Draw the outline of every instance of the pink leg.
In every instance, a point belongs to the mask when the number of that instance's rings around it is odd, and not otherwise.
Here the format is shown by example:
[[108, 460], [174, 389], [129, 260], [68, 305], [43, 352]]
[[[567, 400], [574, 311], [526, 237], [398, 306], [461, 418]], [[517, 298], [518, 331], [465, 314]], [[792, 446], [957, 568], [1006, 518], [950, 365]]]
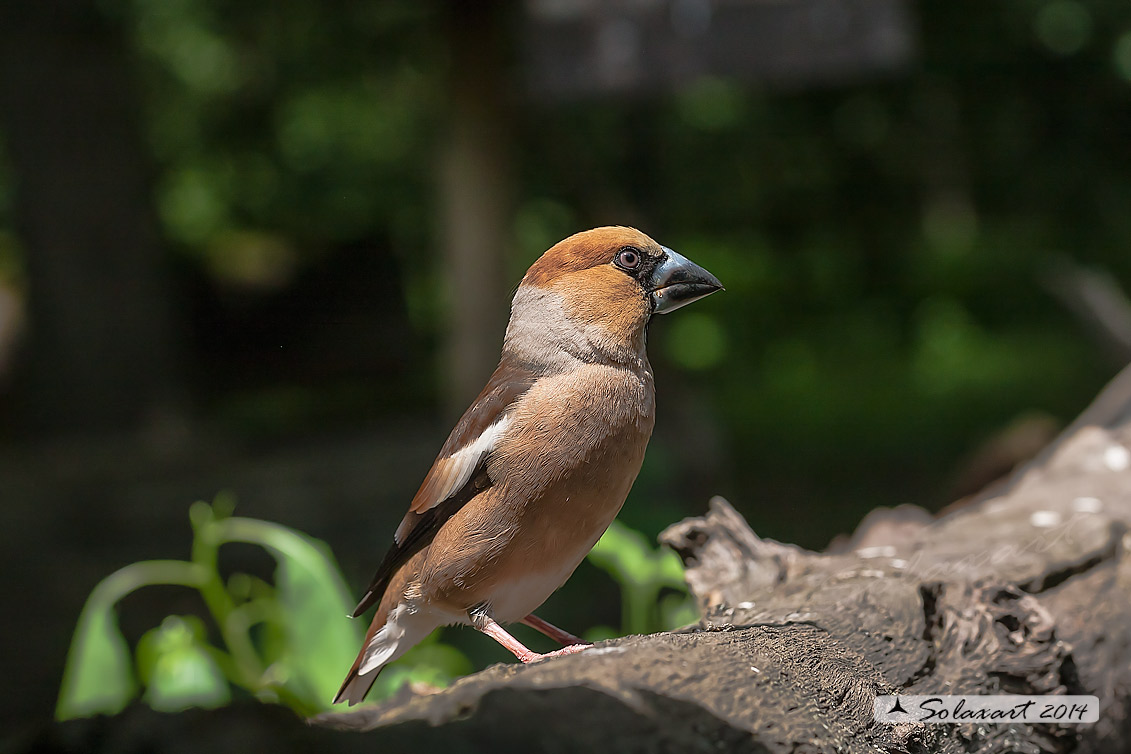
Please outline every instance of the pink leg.
[[473, 617], [473, 626], [478, 630], [488, 635], [513, 654], [524, 664], [547, 658], [572, 654], [582, 651], [590, 646], [586, 644], [578, 644], [567, 646], [559, 650], [543, 654], [536, 653], [529, 649], [488, 616], [480, 614]]
[[590, 643], [566, 631], [555, 626], [531, 613], [523, 619], [522, 623], [532, 628], [560, 644], [564, 646], [579, 645], [584, 644], [588, 645]]

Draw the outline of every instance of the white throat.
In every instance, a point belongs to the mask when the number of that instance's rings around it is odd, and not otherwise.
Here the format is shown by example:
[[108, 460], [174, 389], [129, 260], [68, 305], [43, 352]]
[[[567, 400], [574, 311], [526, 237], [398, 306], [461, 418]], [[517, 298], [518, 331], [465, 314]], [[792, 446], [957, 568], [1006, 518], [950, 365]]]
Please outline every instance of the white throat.
[[648, 366], [642, 340], [640, 351], [626, 348], [623, 343], [612, 337], [600, 325], [579, 323], [567, 316], [560, 294], [548, 289], [525, 285], [520, 286], [513, 299], [510, 319], [504, 341], [504, 352], [545, 373], [560, 373], [572, 369], [579, 363], [610, 363], [635, 368]]

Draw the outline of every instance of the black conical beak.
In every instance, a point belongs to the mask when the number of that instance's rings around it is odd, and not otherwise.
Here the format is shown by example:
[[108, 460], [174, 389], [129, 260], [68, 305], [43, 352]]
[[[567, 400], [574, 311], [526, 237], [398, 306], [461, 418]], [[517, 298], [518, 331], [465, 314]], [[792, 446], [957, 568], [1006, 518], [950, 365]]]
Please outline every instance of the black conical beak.
[[706, 296], [716, 291], [723, 290], [721, 282], [708, 271], [667, 247], [663, 247], [665, 258], [652, 272], [650, 293], [653, 303], [653, 313], [667, 313]]

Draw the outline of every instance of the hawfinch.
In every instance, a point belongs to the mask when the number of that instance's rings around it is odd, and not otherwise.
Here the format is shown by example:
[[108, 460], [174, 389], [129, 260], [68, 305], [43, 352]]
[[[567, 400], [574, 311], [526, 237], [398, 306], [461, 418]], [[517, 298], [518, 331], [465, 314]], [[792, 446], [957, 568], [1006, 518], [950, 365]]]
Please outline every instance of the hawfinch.
[[[582, 650], [589, 645], [531, 614], [569, 577], [617, 515], [639, 471], [654, 424], [654, 379], [645, 350], [646, 330], [653, 314], [669, 312], [723, 288], [712, 274], [633, 228], [606, 227], [575, 234], [549, 249], [528, 269], [514, 297], [499, 366], [451, 433], [419, 489], [354, 616], [378, 605], [363, 645], [334, 702], [360, 703], [382, 669], [440, 626], [465, 623], [490, 636], [524, 662]], [[543, 656], [529, 650], [500, 625], [521, 621], [566, 646]]]

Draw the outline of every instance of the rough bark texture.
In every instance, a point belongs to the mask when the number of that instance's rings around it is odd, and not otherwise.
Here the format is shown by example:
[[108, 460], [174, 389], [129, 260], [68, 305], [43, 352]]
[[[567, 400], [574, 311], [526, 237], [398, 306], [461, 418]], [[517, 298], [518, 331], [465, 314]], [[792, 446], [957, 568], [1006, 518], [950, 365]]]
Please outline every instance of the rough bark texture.
[[[661, 538], [685, 558], [688, 580], [704, 614], [701, 624], [678, 632], [605, 641], [588, 652], [529, 665], [496, 665], [435, 694], [404, 693], [384, 706], [320, 717], [310, 728], [265, 706], [190, 715], [195, 723], [134, 708], [114, 727], [104, 720], [61, 725], [38, 741], [48, 751], [83, 741], [92, 750], [233, 749], [229, 739], [216, 734], [212, 724], [237, 732], [267, 727], [293, 751], [359, 750], [721, 752], [1123, 752], [1131, 745], [1131, 562], [1126, 553], [1131, 507], [1131, 388], [1125, 375], [1117, 379], [1051, 452], [1001, 487], [1001, 495], [975, 501], [937, 521], [911, 507], [871, 514], [839, 551], [820, 554], [757, 537], [727, 502], [715, 499], [707, 515], [674, 525]], [[911, 694], [961, 693], [1094, 694], [1101, 700], [1100, 722], [1093, 725], [879, 725], [871, 719], [873, 696], [896, 691]], [[177, 730], [175, 747], [160, 744], [164, 730]]]

